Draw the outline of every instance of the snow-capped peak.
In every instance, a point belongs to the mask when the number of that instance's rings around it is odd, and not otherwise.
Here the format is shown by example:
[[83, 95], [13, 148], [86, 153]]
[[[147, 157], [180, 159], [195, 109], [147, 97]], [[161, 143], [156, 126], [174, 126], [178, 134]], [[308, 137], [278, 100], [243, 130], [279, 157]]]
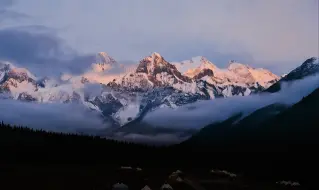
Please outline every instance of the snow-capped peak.
[[151, 74], [156, 74], [156, 69], [159, 73], [162, 70], [164, 70], [171, 66], [159, 53], [154, 52], [151, 55], [144, 58], [140, 61], [138, 66], [136, 70], [136, 72]]
[[96, 62], [93, 64], [92, 65], [93, 70], [96, 72], [101, 72], [106, 71], [110, 69], [116, 65], [117, 65], [117, 62], [110, 56], [105, 52], [99, 52], [96, 56]]
[[13, 67], [14, 67], [12, 63], [5, 61], [0, 61], [0, 70], [8, 70], [12, 68]]
[[319, 65], [319, 58], [317, 57], [312, 57], [308, 59], [301, 65], [304, 66]]
[[16, 75], [19, 75], [31, 78], [32, 79], [36, 80], [36, 78], [28, 69], [20, 67], [18, 67], [13, 64], [9, 62], [3, 61], [5, 62], [0, 61], [0, 71], [5, 72]]
[[199, 62], [200, 60], [200, 68], [205, 69], [211, 69], [209, 70], [213, 71], [218, 68], [216, 67], [218, 66], [216, 66], [205, 57], [201, 56]]
[[[37, 80], [25, 69], [16, 67], [0, 62], [0, 91], [9, 92], [14, 99], [30, 101], [47, 102], [75, 102], [82, 103], [92, 109], [100, 111], [106, 118], [110, 118], [119, 125], [123, 125], [131, 120], [136, 118], [154, 109], [158, 109], [164, 105], [173, 108], [186, 104], [205, 99], [211, 99], [219, 97], [242, 96], [246, 96], [254, 92], [258, 92], [260, 85], [265, 86], [276, 77], [266, 70], [262, 69], [255, 69], [233, 61], [229, 69], [220, 69], [206, 58], [202, 56], [194, 57], [190, 60], [177, 63], [171, 63], [165, 60], [159, 53], [155, 52], [144, 58], [137, 64], [133, 66], [118, 63], [105, 52], [101, 52], [96, 55], [96, 61], [92, 65], [93, 68], [80, 75], [63, 74], [60, 79], [55, 80], [45, 78]], [[86, 91], [92, 92], [86, 89], [86, 86], [95, 86], [96, 83], [99, 90], [96, 95], [88, 95]], [[102, 84], [102, 93], [99, 84]]]
[[238, 76], [243, 79], [242, 82], [250, 84], [257, 83], [262, 86], [262, 87], [267, 88], [272, 84], [280, 79], [281, 78], [267, 70], [262, 68], [254, 68], [248, 65], [242, 64], [235, 61], [230, 61], [230, 63], [228, 67], [228, 70], [234, 73]]
[[247, 65], [238, 62], [233, 60], [229, 62], [227, 69], [220, 69], [215, 65], [204, 57], [200, 56], [191, 59], [191, 60], [179, 62], [180, 63], [174, 63], [177, 69], [185, 75], [191, 78], [196, 80], [200, 79], [213, 84], [217, 83], [222, 84], [235, 84], [242, 85], [246, 86], [247, 84], [255, 86], [256, 83], [266, 88], [271, 84], [280, 78], [269, 71], [265, 69], [256, 69]]
[[312, 75], [316, 73], [319, 73], [319, 58], [317, 57], [312, 57], [308, 59], [307, 59], [303, 64], [292, 71], [282, 79], [285, 80], [294, 80], [303, 78], [307, 76]]
[[198, 57], [194, 57], [189, 60], [187, 60], [180, 62], [175, 62], [173, 63], [180, 72], [187, 76], [191, 78], [195, 78], [201, 73], [205, 73], [207, 74], [200, 74], [204, 76], [209, 73], [211, 73], [208, 75], [212, 75], [213, 71], [214, 73], [216, 69], [218, 69], [215, 65], [206, 58], [202, 56], [196, 56]]
[[154, 60], [155, 57], [159, 58], [163, 58], [162, 57], [159, 53], [155, 52], [152, 53], [152, 57]]
[[162, 61], [163, 59], [163, 58], [159, 53], [155, 52], [152, 53], [152, 54], [148, 56], [143, 58], [140, 62], [144, 62], [143, 61], [154, 64], [156, 62]]
[[231, 60], [230, 62], [229, 60], [228, 70], [233, 71], [245, 69], [251, 69], [251, 67], [247, 65], [240, 63], [237, 62], [233, 60]]
[[12, 68], [9, 73], [11, 74], [23, 76], [30, 78], [34, 80], [36, 80], [36, 77], [32, 74], [25, 68], [21, 68], [15, 67], [16, 68]]
[[96, 57], [96, 63], [111, 64], [116, 64], [117, 62], [110, 56], [105, 52], [99, 52]]

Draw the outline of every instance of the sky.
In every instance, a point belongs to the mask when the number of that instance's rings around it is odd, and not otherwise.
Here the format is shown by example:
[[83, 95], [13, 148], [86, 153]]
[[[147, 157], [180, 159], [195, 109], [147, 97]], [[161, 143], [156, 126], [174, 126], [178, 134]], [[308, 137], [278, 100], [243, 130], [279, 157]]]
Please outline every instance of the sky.
[[298, 66], [306, 59], [319, 54], [318, 19], [318, 0], [197, 0], [163, 0], [159, 1], [153, 0], [53, 0], [0, 0], [0, 59], [7, 59], [18, 64], [39, 68], [38, 72], [52, 70], [60, 71], [67, 69], [77, 72], [82, 72], [91, 55], [102, 51], [106, 52], [117, 60], [124, 60], [137, 61], [153, 52], [158, 52], [169, 61], [180, 61], [189, 59], [195, 56], [205, 56], [218, 66], [223, 67], [227, 65], [229, 60], [234, 60], [254, 66], [267, 68], [277, 74], [283, 74]]

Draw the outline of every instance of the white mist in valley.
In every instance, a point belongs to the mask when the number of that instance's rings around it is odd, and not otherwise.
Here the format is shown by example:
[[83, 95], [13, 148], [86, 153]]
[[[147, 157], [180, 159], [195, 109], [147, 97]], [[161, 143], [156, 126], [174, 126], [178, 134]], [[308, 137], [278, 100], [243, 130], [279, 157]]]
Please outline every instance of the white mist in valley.
[[[282, 83], [280, 92], [274, 93], [264, 93], [247, 96], [239, 96], [210, 100], [200, 101], [173, 109], [171, 108], [159, 108], [149, 113], [144, 117], [143, 121], [157, 127], [173, 128], [180, 129], [199, 129], [209, 124], [227, 119], [235, 114], [240, 113], [247, 115], [263, 107], [276, 103], [291, 105], [299, 101], [314, 90], [319, 87], [319, 74], [297, 81], [286, 83]], [[91, 110], [83, 105], [79, 104], [47, 103], [24, 102], [7, 99], [0, 100], [0, 111], [1, 109], [0, 119], [7, 123], [52, 131], [72, 133], [76, 133], [80, 130], [93, 134], [97, 131], [104, 130], [112, 125], [106, 122], [100, 112]], [[130, 134], [115, 136], [115, 139], [138, 142], [167, 143], [176, 143], [184, 140], [173, 134], [167, 134], [145, 135], [132, 133]], [[86, 85], [81, 90], [84, 96], [87, 92], [90, 97], [101, 93], [101, 85]]]
[[91, 111], [86, 108], [82, 105], [78, 104], [48, 103], [35, 103], [25, 102], [8, 99], [0, 101], [0, 111], [1, 109], [0, 119], [6, 123], [14, 125], [24, 126], [37, 129], [41, 129], [49, 131], [72, 133], [76, 132], [80, 129], [105, 129], [109, 125], [103, 122], [101, 114], [95, 111]]
[[292, 82], [283, 82], [281, 85], [281, 90], [276, 93], [264, 93], [247, 96], [238, 96], [227, 98], [222, 98], [211, 100], [206, 100], [200, 101], [173, 109], [165, 108], [158, 109], [146, 115], [143, 121], [154, 126], [163, 127], [188, 128], [199, 129], [209, 124], [225, 120], [237, 113], [242, 113], [247, 115], [259, 109], [271, 104], [278, 103], [289, 105], [296, 103], [319, 87], [319, 75], [316, 75]]

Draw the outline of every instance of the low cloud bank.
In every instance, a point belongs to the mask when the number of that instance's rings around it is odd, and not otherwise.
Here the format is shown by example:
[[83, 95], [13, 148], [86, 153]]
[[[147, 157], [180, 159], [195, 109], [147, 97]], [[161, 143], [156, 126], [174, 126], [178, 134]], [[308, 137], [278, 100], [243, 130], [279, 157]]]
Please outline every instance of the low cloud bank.
[[217, 99], [197, 102], [174, 109], [166, 108], [158, 109], [145, 116], [144, 121], [150, 124], [157, 126], [181, 128], [201, 128], [209, 124], [225, 120], [237, 113], [241, 112], [247, 115], [263, 107], [276, 103], [280, 103], [290, 105], [296, 103], [319, 87], [319, 75], [316, 75], [300, 80], [288, 83], [282, 83], [281, 91], [271, 94], [267, 93], [248, 96], [240, 96], [228, 98]]
[[6, 123], [25, 126], [37, 129], [42, 129], [50, 131], [73, 133], [80, 129], [104, 129], [109, 126], [105, 122], [104, 124], [100, 114], [96, 112], [90, 111], [81, 105], [52, 103], [48, 104], [38, 103], [32, 103], [24, 102], [8, 99], [0, 101], [0, 119]]
[[[154, 126], [173, 127], [180, 129], [199, 129], [209, 124], [227, 119], [234, 114], [241, 112], [247, 115], [260, 108], [275, 103], [281, 103], [289, 105], [296, 103], [309, 94], [314, 90], [319, 87], [319, 74], [308, 78], [290, 83], [283, 83], [281, 91], [271, 94], [266, 93], [242, 97], [241, 96], [235, 97], [218, 99], [206, 101], [202, 101], [187, 105], [174, 109], [164, 108], [153, 111], [145, 116], [144, 121]], [[52, 131], [72, 133], [79, 131], [87, 131], [92, 134], [96, 131], [102, 131], [110, 126], [103, 118], [101, 114], [95, 111], [91, 111], [83, 105], [79, 104], [41, 103], [36, 103], [24, 102], [8, 99], [2, 99], [0, 102], [0, 119], [7, 123]], [[114, 138], [118, 140], [122, 140], [142, 143], [165, 144], [177, 143], [185, 139], [175, 134], [167, 134], [145, 135], [132, 133], [130, 134], [115, 134]], [[82, 89], [84, 93], [93, 94], [100, 94], [102, 89], [100, 85], [87, 85]]]
[[153, 135], [146, 135], [133, 133], [122, 135], [124, 134], [118, 133], [113, 137], [111, 139], [124, 141], [128, 142], [141, 143], [156, 145], [164, 145], [175, 144], [179, 143], [184, 140], [185, 140], [190, 137], [181, 137], [175, 134], [165, 134], [165, 133]]
[[[66, 44], [63, 39], [59, 38], [55, 30], [41, 25], [31, 25], [29, 26], [21, 26], [2, 28], [0, 26], [0, 60], [11, 62], [18, 67], [28, 68], [32, 73], [39, 77], [59, 78], [62, 73], [69, 73], [75, 76], [81, 74], [85, 74], [93, 78], [103, 78], [107, 77], [105, 74], [101, 76], [96, 73], [92, 72], [91, 64], [96, 63], [96, 54], [82, 54], [73, 49]], [[121, 69], [113, 69], [108, 71], [108, 75], [117, 74], [123, 70]], [[125, 61], [118, 62], [124, 65], [134, 64], [133, 62]], [[0, 22], [3, 14], [0, 6]]]

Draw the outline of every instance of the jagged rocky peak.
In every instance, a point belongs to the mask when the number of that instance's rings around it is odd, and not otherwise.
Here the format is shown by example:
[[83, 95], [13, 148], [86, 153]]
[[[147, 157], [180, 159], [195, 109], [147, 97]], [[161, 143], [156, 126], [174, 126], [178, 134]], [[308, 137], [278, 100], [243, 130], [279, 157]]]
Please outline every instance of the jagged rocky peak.
[[11, 69], [12, 65], [12, 64], [8, 62], [0, 61], [0, 71], [6, 71]]
[[[10, 93], [12, 89], [13, 90], [20, 91], [19, 87], [20, 88], [23, 87], [28, 86], [35, 89], [36, 88], [36, 84], [35, 83], [36, 77], [31, 74], [27, 69], [23, 68], [19, 68], [8, 62], [0, 62], [0, 93], [3, 92]], [[19, 85], [22, 84], [23, 82], [23, 85]]]
[[96, 57], [96, 63], [107, 64], [116, 64], [117, 62], [110, 56], [105, 52], [99, 52]]
[[302, 64], [319, 64], [319, 58], [317, 57], [312, 57], [308, 59]]
[[118, 64], [115, 59], [114, 59], [105, 52], [99, 52], [96, 56], [96, 60], [94, 64], [92, 66], [94, 71], [98, 72], [102, 72], [110, 69]]
[[302, 63], [302, 65], [298, 67], [282, 78], [282, 80], [286, 81], [302, 79], [302, 78], [319, 73], [319, 58], [317, 57], [311, 57]]
[[171, 67], [174, 65], [169, 64], [159, 53], [155, 52], [151, 54], [151, 55], [144, 58], [140, 61], [138, 66], [136, 70], [136, 72], [140, 72], [148, 74], [155, 74], [156, 70], [159, 72], [159, 70], [163, 70], [167, 68], [167, 67]]
[[12, 64], [8, 62], [0, 62], [0, 81], [3, 83], [9, 80], [9, 79], [20, 83], [24, 81], [33, 82], [38, 79], [25, 68], [23, 68], [17, 67]]
[[151, 86], [173, 86], [178, 84], [178, 86], [183, 86], [188, 85], [193, 82], [190, 78], [181, 74], [174, 65], [166, 61], [161, 55], [157, 53], [154, 53], [144, 58], [140, 61], [135, 73], [139, 75], [144, 75], [148, 82], [149, 83], [153, 85]]
[[6, 76], [8, 71], [10, 70], [10, 66], [11, 66], [9, 63], [0, 61], [0, 83], [4, 82], [6, 80], [7, 76]]
[[205, 57], [201, 56], [197, 56], [199, 57], [195, 57], [188, 61], [184, 61], [180, 63], [177, 67], [179, 67], [179, 69], [184, 70], [184, 75], [194, 79], [200, 79], [206, 76], [212, 77], [214, 76], [214, 72], [219, 68], [216, 66]]
[[12, 78], [18, 78], [22, 80], [28, 80], [29, 78], [33, 79], [37, 78], [31, 74], [27, 69], [23, 68], [13, 68], [8, 72], [8, 76]]
[[209, 69], [213, 71], [218, 68], [217, 67], [205, 57], [201, 56], [196, 56], [198, 57], [194, 57], [189, 60], [187, 60], [180, 62], [174, 62], [174, 64], [178, 70], [182, 73], [191, 77], [193, 77], [194, 73], [199, 72], [199, 70], [205, 69]]
[[314, 75], [319, 73], [319, 61], [318, 57], [311, 57], [303, 62], [301, 65], [287, 74], [281, 76], [280, 80], [275, 83], [267, 89], [264, 91], [272, 93], [277, 92], [281, 89], [281, 82], [286, 81], [293, 81], [302, 79], [309, 76]]
[[297, 69], [300, 68], [300, 70], [307, 70], [312, 71], [310, 70], [315, 70], [316, 73], [319, 68], [319, 58], [317, 57], [312, 57], [308, 59], [302, 64], [302, 65], [295, 70], [299, 70]]
[[209, 68], [214, 69], [218, 67], [216, 66], [205, 57], [201, 56], [200, 57], [200, 61], [201, 65]]

